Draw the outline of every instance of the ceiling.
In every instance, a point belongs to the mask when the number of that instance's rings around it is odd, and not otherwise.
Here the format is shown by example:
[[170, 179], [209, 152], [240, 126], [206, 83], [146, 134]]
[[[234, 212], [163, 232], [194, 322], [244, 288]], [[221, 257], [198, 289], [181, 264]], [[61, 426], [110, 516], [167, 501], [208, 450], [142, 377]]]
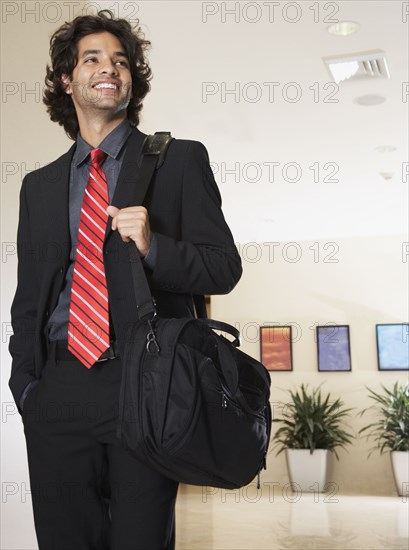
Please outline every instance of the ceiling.
[[[151, 93], [146, 97], [141, 126], [142, 131], [170, 130], [177, 137], [202, 141], [206, 145], [223, 199], [223, 208], [237, 242], [257, 242], [398, 234], [407, 231], [408, 178], [401, 175], [408, 160], [408, 101], [402, 99], [402, 88], [408, 80], [408, 23], [403, 22], [403, 2], [366, 0], [333, 2], [282, 2], [272, 10], [273, 2], [182, 2], [166, 1], [138, 2], [138, 15], [146, 36], [152, 43], [150, 59], [154, 74]], [[322, 60], [324, 56], [357, 53], [376, 49], [385, 51], [391, 78], [344, 82], [337, 89]], [[333, 36], [326, 31], [332, 20], [351, 20], [359, 23], [361, 30], [347, 37]], [[382, 94], [387, 100], [378, 106], [359, 106], [354, 99], [365, 94]], [[374, 148], [385, 145], [395, 146], [395, 152], [380, 153]], [[380, 172], [393, 173], [393, 178], [385, 180]]]
[[[296, 2], [242, 2], [150, 1], [114, 2], [35, 3], [37, 15], [23, 14], [25, 3], [14, 4], [15, 13], [4, 18], [2, 43], [14, 53], [2, 56], [2, 79], [15, 84], [17, 92], [8, 96], [2, 104], [3, 135], [12, 135], [14, 127], [28, 129], [19, 136], [19, 150], [26, 152], [21, 170], [8, 178], [16, 205], [23, 171], [48, 163], [66, 150], [70, 143], [59, 126], [49, 120], [40, 96], [51, 34], [66, 20], [70, 20], [74, 5], [79, 7], [76, 14], [109, 7], [132, 20], [138, 17], [146, 36], [152, 43], [149, 58], [153, 71], [152, 90], [145, 99], [140, 127], [142, 131], [171, 130], [175, 137], [201, 141], [206, 145], [223, 199], [223, 208], [237, 243], [267, 242], [389, 235], [404, 235], [408, 228], [408, 177], [401, 176], [408, 162], [408, 101], [402, 101], [402, 86], [408, 82], [408, 22], [403, 22], [402, 11], [408, 2], [378, 0], [323, 2], [300, 0]], [[321, 57], [376, 50], [385, 51], [391, 78], [345, 82], [336, 89]], [[331, 36], [326, 29], [335, 20], [351, 20], [359, 23], [361, 30], [347, 37]], [[387, 100], [379, 106], [358, 106], [353, 99], [366, 94], [382, 94]], [[19, 161], [15, 139], [3, 139], [2, 150], [5, 159]], [[47, 147], [33, 147], [33, 136], [38, 128], [47, 139]], [[395, 152], [380, 153], [374, 148], [385, 145], [395, 146]], [[379, 172], [394, 173], [392, 179], [385, 180]], [[39, 91], [24, 96], [24, 88]], [[301, 94], [298, 101], [291, 101], [295, 93]]]

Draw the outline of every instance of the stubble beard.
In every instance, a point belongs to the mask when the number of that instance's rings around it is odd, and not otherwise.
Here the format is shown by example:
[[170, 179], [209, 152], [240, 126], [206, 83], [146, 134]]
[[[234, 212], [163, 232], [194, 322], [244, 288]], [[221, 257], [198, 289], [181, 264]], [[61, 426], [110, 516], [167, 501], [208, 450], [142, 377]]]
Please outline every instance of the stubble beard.
[[[132, 84], [122, 86], [112, 97], [104, 98], [104, 92], [102, 91], [98, 93], [97, 89], [97, 95], [94, 94], [95, 90], [91, 85], [82, 85], [80, 93], [81, 95], [80, 100], [74, 101], [75, 95], [77, 94], [72, 93], [72, 98], [76, 109], [80, 108], [85, 113], [90, 113], [94, 114], [99, 113], [102, 111], [111, 111], [116, 114], [117, 113], [126, 110], [131, 100], [131, 94], [129, 93], [132, 88]], [[117, 98], [123, 91], [127, 92], [117, 104], [116, 102], [111, 100], [117, 100]], [[80, 84], [72, 82], [72, 86], [77, 86], [78, 91], [80, 88]]]

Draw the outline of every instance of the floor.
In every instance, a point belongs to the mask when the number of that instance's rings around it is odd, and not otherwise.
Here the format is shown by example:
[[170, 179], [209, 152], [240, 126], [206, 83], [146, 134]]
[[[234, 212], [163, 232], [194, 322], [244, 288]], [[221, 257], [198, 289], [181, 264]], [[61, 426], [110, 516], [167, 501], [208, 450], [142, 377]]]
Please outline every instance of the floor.
[[409, 550], [409, 497], [360, 496], [305, 493], [300, 495], [284, 491], [272, 484], [263, 484], [259, 491], [253, 486], [234, 491], [181, 485], [177, 502], [177, 550], [241, 550], [300, 549], [379, 550]]

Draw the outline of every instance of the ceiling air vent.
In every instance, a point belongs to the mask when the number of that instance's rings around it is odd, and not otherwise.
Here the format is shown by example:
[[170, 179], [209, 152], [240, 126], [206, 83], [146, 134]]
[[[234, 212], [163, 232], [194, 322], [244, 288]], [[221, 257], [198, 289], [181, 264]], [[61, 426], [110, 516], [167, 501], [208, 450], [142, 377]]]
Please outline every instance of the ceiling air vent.
[[337, 84], [347, 80], [356, 80], [372, 78], [390, 78], [390, 75], [384, 51], [378, 50], [343, 55], [326, 57], [322, 58], [327, 67], [331, 76]]

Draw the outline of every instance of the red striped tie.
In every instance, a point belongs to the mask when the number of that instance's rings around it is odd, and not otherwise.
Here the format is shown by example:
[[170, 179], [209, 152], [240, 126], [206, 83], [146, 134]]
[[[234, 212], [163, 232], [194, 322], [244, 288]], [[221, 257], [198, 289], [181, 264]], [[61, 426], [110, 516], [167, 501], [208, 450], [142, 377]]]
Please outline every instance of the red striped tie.
[[102, 249], [108, 217], [106, 210], [109, 203], [109, 198], [106, 178], [100, 164], [106, 158], [106, 153], [99, 149], [92, 149], [91, 154], [91, 165], [88, 183], [85, 191], [81, 210], [71, 294], [68, 329], [68, 349], [89, 369], [110, 345], [108, 296]]

